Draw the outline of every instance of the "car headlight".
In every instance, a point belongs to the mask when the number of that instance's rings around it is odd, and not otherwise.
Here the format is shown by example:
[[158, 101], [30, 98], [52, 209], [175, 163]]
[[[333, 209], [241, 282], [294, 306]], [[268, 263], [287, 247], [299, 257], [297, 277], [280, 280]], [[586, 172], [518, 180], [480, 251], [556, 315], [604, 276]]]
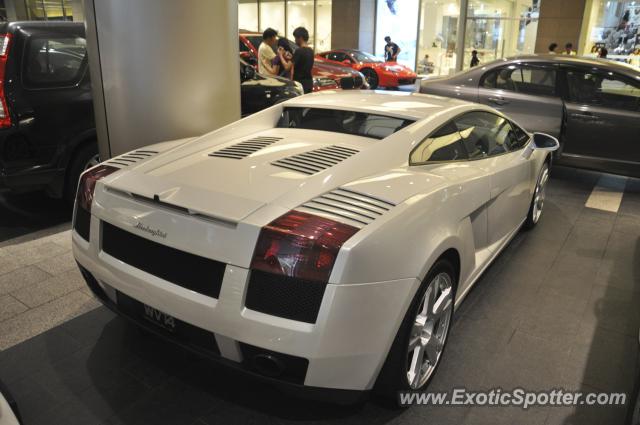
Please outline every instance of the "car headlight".
[[304, 94], [304, 90], [302, 85], [300, 82], [296, 81], [294, 81], [295, 86], [294, 90], [298, 95], [302, 95]]

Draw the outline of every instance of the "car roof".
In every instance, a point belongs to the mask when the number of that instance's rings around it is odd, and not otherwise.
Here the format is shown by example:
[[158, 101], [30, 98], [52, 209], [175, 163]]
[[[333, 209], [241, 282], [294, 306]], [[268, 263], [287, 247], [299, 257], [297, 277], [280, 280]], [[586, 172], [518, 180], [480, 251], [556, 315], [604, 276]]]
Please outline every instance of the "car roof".
[[542, 54], [538, 55], [520, 55], [497, 60], [486, 64], [487, 67], [495, 65], [514, 62], [515, 63], [522, 61], [533, 62], [541, 62], [573, 65], [590, 66], [613, 71], [629, 74], [630, 72], [636, 76], [640, 75], [638, 69], [628, 64], [623, 63], [607, 59], [594, 58], [590, 57], [565, 55], [561, 54]]
[[311, 107], [346, 110], [358, 112], [377, 113], [383, 115], [401, 117], [406, 119], [417, 120], [429, 117], [437, 113], [456, 107], [474, 105], [470, 103], [456, 99], [410, 92], [395, 92], [360, 90], [343, 90], [339, 91], [327, 90], [295, 98], [286, 102], [285, 106], [300, 107]]
[[31, 29], [54, 28], [81, 28], [84, 30], [84, 22], [58, 21], [14, 21], [4, 23], [4, 27], [3, 31], [13, 32], [19, 29]]

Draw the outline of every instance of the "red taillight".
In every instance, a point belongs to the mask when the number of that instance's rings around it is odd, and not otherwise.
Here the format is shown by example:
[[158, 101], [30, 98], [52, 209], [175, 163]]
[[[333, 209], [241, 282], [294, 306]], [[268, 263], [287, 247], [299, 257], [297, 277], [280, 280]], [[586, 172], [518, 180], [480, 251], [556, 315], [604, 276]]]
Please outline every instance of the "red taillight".
[[6, 65], [7, 65], [9, 51], [11, 43], [11, 34], [0, 34], [0, 128], [7, 128], [11, 126], [11, 120], [8, 106], [6, 101], [5, 86]]
[[261, 230], [250, 268], [263, 271], [303, 279], [327, 282], [339, 251], [344, 242], [356, 233], [359, 229], [355, 227], [328, 219], [294, 210], [278, 218]]
[[95, 186], [97, 181], [109, 175], [118, 170], [118, 168], [105, 165], [99, 165], [85, 172], [80, 178], [77, 192], [76, 201], [78, 207], [82, 208], [88, 212], [91, 212], [91, 206], [94, 194]]

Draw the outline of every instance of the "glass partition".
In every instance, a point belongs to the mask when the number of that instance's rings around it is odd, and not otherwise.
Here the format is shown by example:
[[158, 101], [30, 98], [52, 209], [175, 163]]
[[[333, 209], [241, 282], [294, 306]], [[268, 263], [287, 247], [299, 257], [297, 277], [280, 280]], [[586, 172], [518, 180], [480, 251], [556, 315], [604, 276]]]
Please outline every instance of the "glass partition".
[[260, 16], [259, 23], [259, 31], [261, 32], [270, 27], [278, 31], [279, 35], [284, 35], [286, 30], [285, 25], [285, 2], [281, 0], [260, 0], [259, 5]]
[[419, 3], [419, 0], [406, 0], [400, 1], [382, 0], [378, 0], [377, 4], [376, 15], [375, 56], [384, 59], [386, 43], [384, 39], [387, 36], [391, 37], [392, 42], [396, 43], [401, 49], [398, 58], [398, 62], [414, 69], [416, 65], [416, 56]]
[[310, 33], [309, 45], [313, 47], [314, 45], [314, 2], [309, 0], [287, 0], [287, 26], [286, 37], [293, 40], [293, 32], [296, 28], [301, 26], [306, 28]]

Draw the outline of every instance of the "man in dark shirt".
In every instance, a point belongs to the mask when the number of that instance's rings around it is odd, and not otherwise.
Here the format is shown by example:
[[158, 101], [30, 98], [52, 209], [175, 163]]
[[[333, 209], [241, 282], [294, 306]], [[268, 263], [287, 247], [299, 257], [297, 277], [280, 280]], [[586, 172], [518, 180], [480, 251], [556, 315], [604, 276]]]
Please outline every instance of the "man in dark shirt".
[[392, 42], [390, 36], [386, 36], [384, 40], [385, 40], [386, 44], [385, 49], [385, 62], [397, 62], [397, 58], [399, 54], [401, 49], [396, 43]]
[[295, 51], [292, 58], [293, 66], [293, 80], [300, 82], [302, 85], [305, 93], [311, 93], [313, 89], [313, 85], [312, 70], [314, 62], [314, 52], [312, 48], [308, 47], [309, 33], [304, 27], [299, 27], [294, 30], [293, 34], [295, 42], [298, 47]]

